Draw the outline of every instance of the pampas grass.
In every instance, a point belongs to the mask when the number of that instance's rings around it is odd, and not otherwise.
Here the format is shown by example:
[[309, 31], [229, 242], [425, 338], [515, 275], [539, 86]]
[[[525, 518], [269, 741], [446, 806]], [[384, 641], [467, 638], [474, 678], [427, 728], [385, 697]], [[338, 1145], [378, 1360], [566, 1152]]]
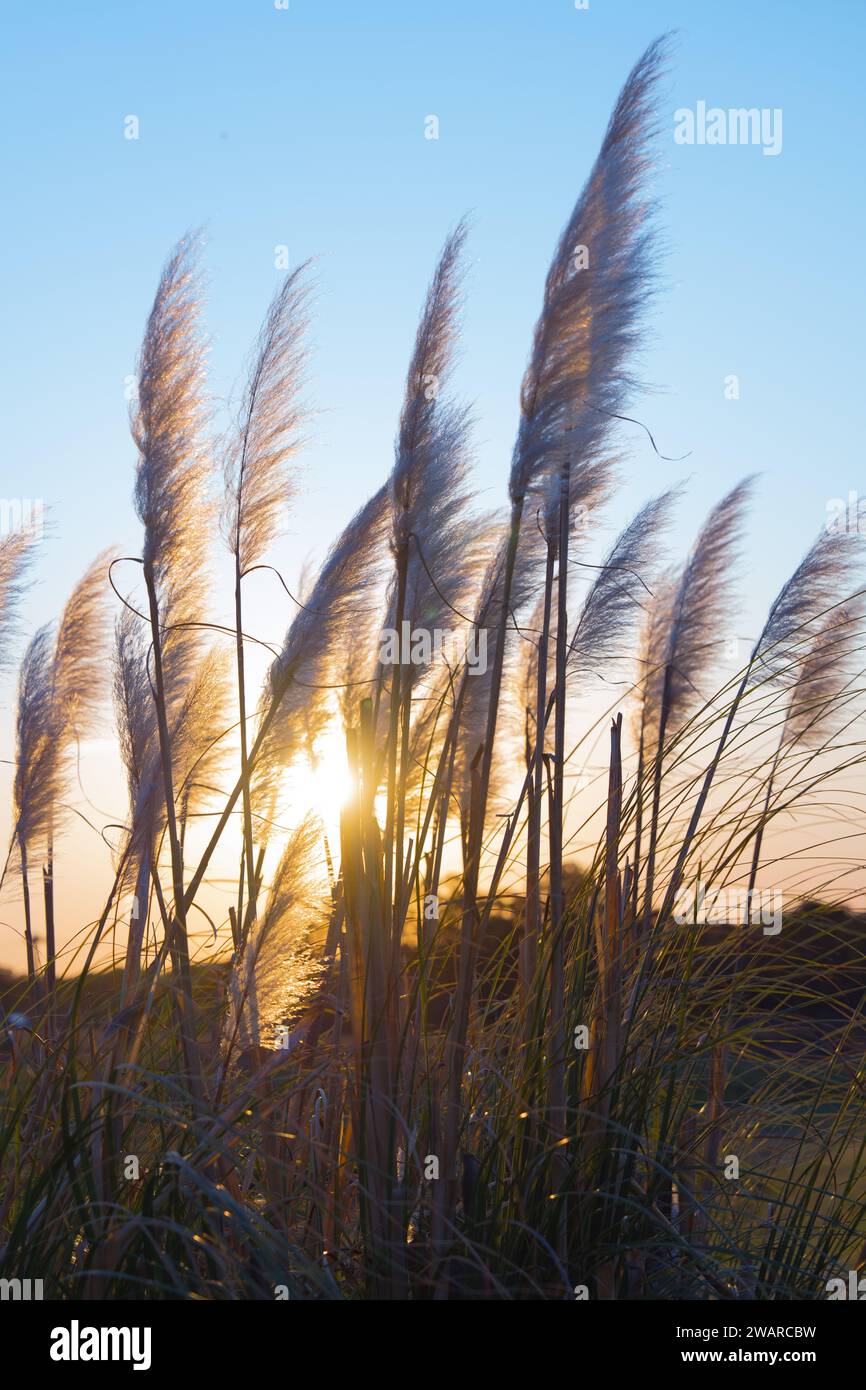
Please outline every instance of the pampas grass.
[[275, 870], [264, 909], [243, 950], [237, 953], [229, 984], [228, 1004], [223, 1037], [226, 1066], [230, 1065], [235, 1053], [256, 1045], [276, 1046], [276, 1030], [284, 1018], [294, 1018], [308, 999], [324, 967], [320, 943], [314, 937], [324, 918], [323, 866], [320, 858], [317, 871], [316, 858], [320, 854], [321, 828], [309, 817], [288, 839]]
[[0, 646], [0, 670], [8, 670], [13, 658], [11, 641], [15, 634], [18, 611], [25, 589], [27, 568], [33, 556], [32, 546], [34, 537], [24, 529], [12, 532], [0, 540], [0, 635], [2, 639]]
[[[294, 486], [289, 466], [299, 447], [304, 411], [300, 398], [304, 361], [303, 342], [309, 293], [304, 280], [305, 266], [288, 275], [274, 297], [257, 343], [236, 427], [227, 440], [224, 465], [225, 489], [223, 529], [235, 563], [235, 623], [241, 774], [243, 785], [244, 848], [249, 921], [255, 918], [255, 854], [250, 786], [244, 646], [245, 640], [241, 581], [258, 564], [279, 531]], [[237, 918], [243, 920], [243, 879], [238, 892]]]
[[[209, 439], [196, 243], [185, 239], [167, 261], [145, 329], [133, 430], [138, 456], [134, 499], [144, 536], [135, 585], [118, 593], [112, 690], [128, 802], [102, 914], [40, 968], [27, 868], [61, 823], [70, 747], [91, 733], [110, 683], [104, 661], [106, 556], [87, 573], [58, 625], [33, 635], [20, 668], [11, 860], [21, 871], [32, 1030], [16, 1029], [0, 1059], [0, 1274], [47, 1280], [52, 1297], [271, 1299], [284, 1285], [293, 1299], [571, 1299], [578, 1283], [599, 1299], [811, 1299], [863, 1249], [862, 922], [844, 906], [852, 868], [799, 857], [775, 831], [782, 822], [813, 834], [834, 803], [860, 828], [856, 779], [863, 776], [863, 560], [857, 539], [824, 532], [780, 591], [742, 669], [715, 688], [717, 648], [737, 602], [749, 481], [737, 484], [714, 508], [682, 564], [666, 548], [676, 486], [649, 500], [600, 558], [588, 548], [617, 480], [615, 423], [634, 391], [641, 333], [657, 269], [650, 176], [664, 41], [652, 45], [627, 78], [588, 181], [553, 255], [524, 381], [504, 516], [477, 510], [471, 484], [471, 416], [452, 394], [467, 229], [458, 223], [433, 272], [410, 357], [392, 468], [298, 591], [257, 697], [248, 691], [243, 579], [257, 567], [278, 578], [279, 535], [303, 465], [307, 271], [282, 281], [254, 348], [236, 419], [219, 441]], [[696, 880], [750, 898], [770, 870], [785, 902], [781, 952], [756, 924], [690, 921], [680, 897]], [[304, 804], [292, 774], [308, 762], [324, 780], [334, 733], [344, 742], [351, 783], [337, 829]], [[459, 650], [389, 660], [382, 639], [405, 625], [430, 639], [442, 627], [486, 645], [486, 665]], [[5, 659], [29, 547], [15, 536], [0, 543], [0, 623]], [[213, 522], [220, 499], [235, 623], [216, 622], [210, 580], [220, 562]], [[735, 1194], [719, 1168], [724, 1151], [744, 1158]], [[211, 886], [227, 845], [238, 876]], [[124, 962], [118, 974], [95, 968], [100, 949]], [[190, 924], [200, 916], [212, 938], [199, 950]], [[128, 1155], [142, 1156], [139, 1179], [124, 1174]], [[208, 911], [222, 890], [226, 916]]]

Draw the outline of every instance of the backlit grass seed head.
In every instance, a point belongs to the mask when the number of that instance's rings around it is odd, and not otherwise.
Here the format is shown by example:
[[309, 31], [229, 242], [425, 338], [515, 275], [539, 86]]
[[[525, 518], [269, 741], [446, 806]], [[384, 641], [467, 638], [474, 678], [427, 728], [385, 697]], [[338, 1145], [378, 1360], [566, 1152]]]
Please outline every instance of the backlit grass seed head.
[[303, 387], [310, 290], [306, 279], [308, 267], [304, 264], [287, 276], [273, 299], [254, 349], [248, 378], [236, 422], [225, 441], [223, 459], [225, 494], [222, 521], [223, 534], [232, 553], [236, 555], [241, 574], [260, 561], [279, 532], [297, 487], [290, 468], [302, 445], [302, 430], [308, 414], [300, 395]]
[[132, 433], [139, 452], [134, 495], [136, 510], [144, 528], [143, 564], [154, 573], [158, 591], [170, 574], [175, 587], [184, 580], [196, 581], [207, 536], [210, 508], [207, 501], [210, 466], [205, 442], [204, 353], [199, 324], [200, 286], [195, 238], [187, 237], [178, 244], [164, 268], [146, 327], [138, 367], [138, 391], [132, 414]]

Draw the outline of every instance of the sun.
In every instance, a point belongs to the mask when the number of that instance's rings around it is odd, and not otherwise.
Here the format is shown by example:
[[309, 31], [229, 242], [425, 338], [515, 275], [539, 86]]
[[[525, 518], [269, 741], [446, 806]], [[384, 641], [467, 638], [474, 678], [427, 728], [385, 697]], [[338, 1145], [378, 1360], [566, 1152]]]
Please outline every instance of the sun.
[[301, 820], [309, 811], [319, 816], [329, 830], [338, 830], [341, 810], [354, 792], [353, 778], [348, 766], [345, 745], [338, 732], [324, 734], [317, 742], [313, 761], [307, 758], [299, 759], [288, 770], [283, 793], [292, 821]]

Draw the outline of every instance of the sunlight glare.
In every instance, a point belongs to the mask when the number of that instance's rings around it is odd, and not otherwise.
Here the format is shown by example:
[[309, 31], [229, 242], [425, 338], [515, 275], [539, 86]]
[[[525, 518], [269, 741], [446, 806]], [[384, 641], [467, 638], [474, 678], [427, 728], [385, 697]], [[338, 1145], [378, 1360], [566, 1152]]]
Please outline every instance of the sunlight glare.
[[302, 819], [310, 811], [320, 816], [329, 829], [338, 829], [341, 809], [352, 795], [354, 788], [353, 779], [348, 767], [344, 742], [337, 733], [328, 733], [317, 741], [314, 760], [300, 759], [293, 764], [287, 775], [284, 794], [292, 822]]

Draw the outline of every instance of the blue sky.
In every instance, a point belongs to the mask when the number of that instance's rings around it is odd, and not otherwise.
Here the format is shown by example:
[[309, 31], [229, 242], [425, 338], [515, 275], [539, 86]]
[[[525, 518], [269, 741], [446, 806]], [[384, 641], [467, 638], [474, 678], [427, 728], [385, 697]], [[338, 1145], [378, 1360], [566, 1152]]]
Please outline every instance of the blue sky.
[[[445, 0], [432, 6], [292, 0], [287, 13], [268, 3], [132, 3], [20, 8], [6, 19], [7, 74], [3, 90], [7, 208], [2, 224], [7, 363], [3, 377], [4, 495], [43, 497], [53, 512], [54, 532], [29, 612], [35, 622], [55, 612], [69, 579], [104, 542], [136, 540], [129, 500], [133, 459], [123, 394], [161, 262], [185, 227], [206, 225], [213, 391], [229, 394], [275, 283], [273, 246], [287, 243], [293, 260], [319, 256], [311, 399], [321, 411], [307, 457], [307, 494], [282, 557], [291, 568], [311, 545], [321, 545], [388, 468], [402, 381], [421, 297], [446, 230], [467, 210], [474, 217], [465, 337], [457, 388], [477, 406], [480, 483], [492, 503], [500, 500], [516, 421], [517, 392], [549, 255], [592, 158], [620, 82], [645, 43], [664, 29], [679, 28], [658, 188], [668, 251], [642, 372], [659, 389], [634, 403], [667, 455], [692, 454], [685, 466], [662, 464], [634, 429], [626, 508], [674, 474], [693, 476], [683, 534], [736, 475], [764, 472], [752, 557], [756, 589], [766, 594], [821, 523], [826, 501], [860, 481], [863, 188], [857, 174], [865, 135], [859, 64], [866, 9], [855, 0], [707, 4], [596, 0], [582, 13], [568, 0]], [[672, 142], [673, 111], [703, 98], [710, 105], [784, 108], [784, 148], [776, 159], [753, 147], [679, 147]], [[724, 400], [724, 377], [740, 376], [740, 400]], [[127, 114], [140, 117], [139, 141], [122, 135]], [[423, 139], [428, 114], [440, 119], [439, 141]]]
[[[293, 576], [309, 551], [320, 551], [388, 470], [403, 380], [421, 298], [446, 231], [465, 212], [472, 214], [471, 267], [458, 391], [476, 406], [479, 486], [488, 505], [501, 503], [516, 423], [518, 391], [550, 253], [593, 159], [618, 87], [645, 44], [667, 29], [680, 31], [664, 101], [657, 190], [667, 248], [641, 372], [653, 386], [632, 404], [666, 455], [691, 455], [679, 465], [659, 461], [640, 430], [625, 429], [627, 485], [611, 509], [611, 527], [665, 482], [691, 477], [677, 543], [684, 548], [710, 503], [747, 471], [763, 473], [747, 554], [745, 633], [822, 523], [828, 499], [863, 487], [861, 346], [864, 110], [861, 61], [866, 11], [860, 0], [715, 0], [592, 0], [586, 12], [569, 0], [440, 0], [430, 6], [373, 0], [293, 0], [284, 12], [269, 0], [127, 1], [121, 4], [19, 7], [5, 15], [3, 105], [5, 215], [0, 223], [7, 358], [2, 380], [3, 496], [43, 498], [54, 520], [25, 613], [25, 632], [59, 612], [70, 583], [104, 545], [138, 546], [130, 498], [134, 460], [124, 390], [163, 259], [184, 229], [205, 225], [212, 393], [227, 398], [277, 281], [273, 248], [286, 243], [293, 261], [318, 256], [310, 398], [320, 411], [306, 457], [306, 488], [275, 560]], [[783, 108], [784, 143], [777, 159], [749, 146], [677, 146], [673, 112], [701, 100], [710, 106]], [[262, 635], [279, 636], [289, 612], [264, 594]], [[725, 400], [724, 381], [739, 376], [740, 400]], [[439, 117], [439, 140], [424, 139], [425, 118]], [[140, 139], [123, 138], [128, 115], [139, 117]]]

